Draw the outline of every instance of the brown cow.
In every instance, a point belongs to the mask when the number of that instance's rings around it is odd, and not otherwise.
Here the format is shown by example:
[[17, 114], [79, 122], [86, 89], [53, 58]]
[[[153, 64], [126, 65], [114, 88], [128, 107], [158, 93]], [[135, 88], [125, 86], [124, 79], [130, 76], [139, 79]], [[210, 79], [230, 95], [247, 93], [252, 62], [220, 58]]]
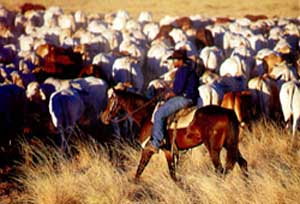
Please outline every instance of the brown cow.
[[269, 18], [265, 15], [256, 15], [248, 14], [244, 16], [246, 18], [253, 22], [255, 22], [259, 20], [265, 20]]
[[196, 31], [195, 42], [196, 46], [198, 50], [199, 50], [207, 46], [213, 46], [214, 44], [214, 39], [211, 31], [205, 28], [200, 28]]
[[35, 10], [44, 10], [46, 9], [45, 6], [44, 6], [40, 4], [25, 3], [21, 5], [20, 8], [22, 14], [24, 14], [28, 11]]
[[174, 26], [181, 29], [185, 31], [193, 27], [193, 23], [191, 19], [188, 17], [181, 17], [177, 19], [173, 22], [173, 24]]
[[230, 18], [226, 17], [217, 17], [214, 22], [214, 24], [223, 24], [230, 23], [234, 22], [234, 20]]
[[251, 92], [247, 90], [245, 91], [227, 92], [224, 96], [221, 105], [222, 107], [234, 110], [236, 114], [241, 127], [245, 127], [246, 124], [249, 124], [252, 114], [251, 103], [252, 99], [251, 98]]
[[161, 40], [166, 39], [170, 42], [172, 46], [175, 46], [175, 42], [174, 40], [169, 34], [172, 30], [175, 27], [172, 25], [164, 25], [160, 27], [159, 33], [155, 36], [154, 41], [157, 40]]
[[35, 50], [36, 54], [40, 57], [43, 58], [49, 53], [52, 48], [53, 50], [55, 46], [50, 44], [46, 44], [48, 43], [40, 45], [36, 48], [36, 52]]
[[42, 57], [44, 56], [44, 64], [40, 67], [33, 71], [33, 72], [39, 80], [42, 80], [49, 77], [54, 77], [64, 79], [77, 78], [80, 72], [83, 67], [83, 63], [82, 54], [73, 51], [71, 48], [67, 49], [64, 48], [46, 44], [41, 46], [37, 48], [37, 54]]
[[100, 78], [104, 80], [108, 83], [113, 83], [108, 77], [106, 73], [104, 72], [103, 68], [99, 65], [91, 64], [89, 64], [85, 66], [84, 67], [80, 72], [78, 76], [80, 78], [81, 78], [89, 76], [94, 76], [98, 78]]

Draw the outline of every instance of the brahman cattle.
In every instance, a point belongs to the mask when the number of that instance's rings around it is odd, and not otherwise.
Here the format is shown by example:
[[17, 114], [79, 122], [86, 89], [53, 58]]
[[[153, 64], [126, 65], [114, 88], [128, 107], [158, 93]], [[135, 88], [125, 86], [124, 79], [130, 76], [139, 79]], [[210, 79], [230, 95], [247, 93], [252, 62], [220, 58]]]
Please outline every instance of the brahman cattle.
[[77, 77], [79, 75], [80, 71], [83, 67], [82, 55], [79, 53], [74, 52], [70, 49], [66, 49], [52, 45], [46, 46], [46, 50], [41, 53], [45, 52], [44, 61], [44, 65], [43, 65], [38, 69], [33, 70], [33, 72], [40, 81], [46, 80], [44, 79], [51, 76], [53, 77], [65, 79], [69, 79]]
[[135, 59], [131, 57], [127, 56], [116, 59], [115, 61], [112, 68], [112, 73], [113, 79], [117, 85], [118, 82], [130, 82], [133, 84], [133, 88], [136, 89], [137, 92], [141, 92], [144, 85], [144, 77], [142, 73], [142, 68], [140, 63]]
[[15, 143], [17, 136], [22, 134], [22, 132], [25, 120], [26, 112], [27, 101], [25, 91], [24, 89], [18, 86], [13, 84], [5, 85], [0, 86], [0, 130], [1, 134], [0, 141], [0, 147], [6, 148], [12, 145], [16, 145]]
[[279, 97], [280, 95], [280, 101], [281, 107], [286, 125], [287, 129], [289, 126], [292, 119], [292, 132], [293, 136], [295, 136], [298, 126], [300, 118], [300, 84], [299, 82], [294, 80], [295, 81], [289, 81], [284, 83], [281, 87]]
[[230, 92], [224, 94], [221, 105], [222, 107], [234, 110], [240, 123], [240, 126], [243, 127], [246, 125], [249, 125], [249, 123], [251, 119], [252, 113], [252, 105], [251, 92], [248, 90], [244, 91]]
[[84, 102], [80, 96], [77, 90], [73, 88], [67, 88], [69, 89], [64, 89], [53, 93], [50, 98], [49, 105], [49, 110], [54, 127], [57, 128], [61, 140], [60, 143], [60, 147], [64, 150], [66, 150], [68, 141], [67, 140], [70, 135], [75, 133], [76, 124], [80, 120], [83, 115], [85, 108]]
[[269, 118], [276, 118], [278, 115], [281, 116], [281, 112], [279, 98], [279, 89], [275, 81], [266, 75], [265, 75], [261, 77], [256, 77], [249, 80], [248, 85], [248, 87], [251, 92], [252, 100], [252, 104], [256, 106], [256, 114], [260, 115], [261, 114]]
[[[278, 91], [282, 85], [281, 94], [290, 96], [283, 98], [290, 99], [291, 90], [296, 90], [297, 85], [289, 85], [295, 88], [286, 88], [290, 81], [298, 80], [300, 71], [299, 48], [299, 18], [267, 18], [262, 15], [254, 15], [248, 14], [241, 18], [205, 17], [198, 15], [181, 17], [177, 16], [165, 16], [156, 22], [149, 12], [141, 12], [138, 19], [132, 18], [127, 11], [123, 10], [107, 14], [86, 14], [81, 11], [66, 13], [62, 8], [54, 6], [47, 8], [37, 4], [26, 3], [21, 6], [19, 11], [10, 11], [2, 6], [0, 12], [0, 95], [3, 99], [0, 114], [1, 121], [0, 128], [13, 127], [12, 118], [21, 125], [16, 128], [17, 132], [22, 129], [22, 119], [17, 120], [14, 110], [19, 110], [22, 118], [23, 110], [18, 102], [13, 101], [14, 90], [26, 91], [27, 95], [24, 99], [24, 104], [28, 102], [26, 113], [30, 118], [33, 112], [41, 112], [41, 118], [48, 117], [50, 121], [63, 134], [78, 121], [85, 122], [91, 121], [95, 122], [107, 100], [106, 90], [115, 84], [130, 82], [132, 90], [151, 97], [158, 90], [163, 90], [172, 84], [175, 71], [172, 61], [167, 59], [175, 49], [186, 49], [196, 68], [203, 64], [205, 71], [200, 78], [200, 90], [199, 106], [211, 104], [227, 104], [229, 108], [235, 108], [240, 122], [247, 122], [242, 118], [244, 99], [249, 97], [243, 93], [249, 88], [251, 94], [252, 104], [259, 106], [257, 110], [269, 118], [280, 112]], [[284, 112], [285, 122], [290, 114]], [[48, 119], [39, 119], [46, 124]], [[281, 101], [281, 106], [286, 107], [285, 102]], [[61, 144], [65, 145], [64, 137]], [[23, 102], [23, 95], [19, 100]], [[14, 109], [11, 104], [18, 107]]]
[[224, 91], [216, 84], [203, 84], [198, 87], [199, 95], [198, 102], [197, 100], [197, 105], [199, 108], [202, 107], [209, 105], [220, 105], [221, 102], [224, 94]]

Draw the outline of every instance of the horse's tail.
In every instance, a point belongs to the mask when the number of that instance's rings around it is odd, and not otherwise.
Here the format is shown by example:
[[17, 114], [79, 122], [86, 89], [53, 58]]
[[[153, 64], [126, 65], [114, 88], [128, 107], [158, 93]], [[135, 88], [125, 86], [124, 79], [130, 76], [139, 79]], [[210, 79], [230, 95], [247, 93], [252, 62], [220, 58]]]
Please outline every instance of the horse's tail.
[[234, 140], [231, 143], [234, 141], [238, 141], [239, 137], [239, 132], [240, 128], [239, 130], [240, 123], [236, 114], [234, 110], [230, 110], [229, 115], [229, 125], [230, 131], [229, 129], [230, 136], [231, 134], [230, 140]]
[[243, 157], [240, 151], [238, 146], [239, 140], [239, 135], [240, 131], [239, 126], [239, 122], [236, 115], [235, 116], [234, 111], [232, 111], [229, 115], [229, 133], [227, 138], [227, 142], [226, 146], [227, 152], [226, 164], [225, 173], [227, 173], [232, 170], [236, 162], [239, 164], [240, 168], [241, 169], [244, 176], [248, 177], [248, 171], [247, 162]]
[[226, 138], [226, 142], [225, 147], [226, 147], [228, 156], [227, 157], [227, 163], [233, 165], [234, 165], [238, 158], [238, 154], [239, 150], [238, 151], [239, 133], [240, 132], [239, 125], [240, 125], [237, 117], [234, 111], [232, 110], [228, 110], [228, 117], [229, 123], [228, 128], [228, 134]]

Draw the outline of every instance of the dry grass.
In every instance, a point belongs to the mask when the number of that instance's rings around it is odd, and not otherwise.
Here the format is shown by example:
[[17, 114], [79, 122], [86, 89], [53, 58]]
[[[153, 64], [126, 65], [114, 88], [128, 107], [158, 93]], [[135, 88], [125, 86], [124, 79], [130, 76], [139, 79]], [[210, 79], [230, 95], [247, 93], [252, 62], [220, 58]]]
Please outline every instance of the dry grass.
[[[32, 166], [23, 166], [23, 175], [18, 175], [17, 180], [23, 185], [24, 193], [13, 203], [32, 204], [98, 204], [107, 203], [111, 204], [118, 203], [126, 204], [141, 203], [180, 203], [184, 204], [201, 203], [241, 203], [245, 204], [262, 203], [270, 204], [274, 203], [299, 203], [300, 181], [300, 155], [299, 151], [291, 153], [287, 150], [288, 139], [291, 135], [272, 124], [261, 122], [256, 125], [252, 132], [243, 132], [241, 139], [240, 148], [249, 165], [250, 176], [249, 180], [244, 180], [238, 167], [235, 167], [233, 171], [226, 179], [222, 179], [215, 175], [211, 161], [205, 148], [201, 146], [185, 154], [177, 171], [177, 175], [182, 181], [176, 184], [169, 178], [166, 162], [163, 154], [155, 155], [143, 173], [141, 183], [135, 184], [132, 179], [139, 160], [139, 152], [129, 147], [116, 151], [112, 158], [108, 156], [108, 149], [96, 147], [94, 143], [79, 144], [77, 148], [79, 153], [77, 157], [72, 159], [66, 158], [57, 150], [41, 146], [32, 150], [37, 160]], [[113, 0], [97, 0], [93, 1], [77, 0], [68, 1], [48, 0], [16, 0], [12, 1], [0, 0], [1, 4], [11, 9], [15, 9], [24, 2], [30, 2], [43, 4], [47, 7], [53, 5], [61, 6], [67, 12], [78, 10], [82, 10], [88, 13], [103, 13], [114, 12], [120, 9], [126, 9], [135, 18], [142, 11], [151, 11], [156, 21], [166, 15], [179, 16], [198, 14], [206, 16], [227, 16], [238, 17], [248, 14], [264, 14], [268, 16], [279, 16], [294, 17], [299, 16], [299, 0], [282, 1], [278, 0], [256, 0], [248, 1], [228, 0], [218, 1], [220, 0], [200, 1], [196, 0], [182, 1], [177, 0], [163, 1], [154, 0], [150, 1], [134, 0], [129, 1]], [[24, 149], [31, 149], [25, 145]], [[224, 152], [222, 156], [224, 161]]]
[[[111, 204], [118, 203], [126, 204], [145, 203], [180, 203], [184, 204], [201, 203], [247, 203], [264, 203], [268, 204], [277, 203], [299, 203], [298, 196], [300, 189], [300, 162], [299, 151], [291, 153], [287, 148], [288, 140], [291, 135], [272, 124], [262, 122], [255, 124], [254, 132], [244, 132], [241, 137], [240, 150], [248, 161], [250, 176], [246, 181], [242, 176], [240, 169], [236, 166], [231, 174], [224, 179], [217, 176], [214, 172], [212, 164], [204, 146], [200, 146], [185, 154], [182, 158], [177, 174], [181, 181], [176, 184], [169, 178], [166, 162], [162, 153], [154, 156], [145, 170], [140, 183], [134, 184], [133, 178], [139, 159], [139, 152], [129, 147], [121, 148], [124, 150], [118, 150], [118, 145], [112, 149], [116, 150], [112, 157], [108, 157], [108, 151], [104, 148], [99, 148], [91, 143], [81, 144], [77, 146], [79, 153], [77, 157], [72, 159], [65, 159], [59, 152], [40, 147], [35, 150], [39, 162], [31, 166], [23, 166], [24, 176], [19, 176], [18, 180], [24, 185], [25, 193], [16, 203], [35, 204], [96, 204], [107, 203]], [[225, 158], [225, 152], [222, 152], [222, 162]]]
[[287, 1], [277, 0], [253, 0], [249, 1], [231, 0], [211, 0], [207, 1], [189, 0], [170, 0], [166, 1], [156, 0], [132, 0], [128, 1], [120, 0], [74, 0], [70, 1], [54, 0], [13, 0], [15, 1], [0, 0], [0, 3], [10, 8], [16, 8], [25, 2], [29, 2], [42, 4], [48, 7], [54, 5], [62, 7], [67, 12], [78, 10], [84, 11], [88, 13], [105, 13], [114, 12], [120, 9], [124, 9], [130, 12], [133, 17], [137, 17], [141, 11], [151, 11], [156, 20], [160, 19], [164, 16], [168, 15], [175, 16], [182, 16], [199, 14], [205, 16], [223, 16], [240, 17], [246, 14], [264, 14], [271, 17], [276, 15], [278, 16], [295, 17], [300, 16], [300, 5], [299, 0], [291, 0]]

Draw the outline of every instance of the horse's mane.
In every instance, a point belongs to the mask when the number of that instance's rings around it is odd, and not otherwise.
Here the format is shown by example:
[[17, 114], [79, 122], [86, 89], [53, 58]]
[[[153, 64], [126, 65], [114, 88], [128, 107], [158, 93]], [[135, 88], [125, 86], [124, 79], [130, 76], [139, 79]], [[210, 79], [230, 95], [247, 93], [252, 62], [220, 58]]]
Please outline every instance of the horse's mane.
[[118, 89], [114, 90], [115, 94], [126, 98], [132, 98], [130, 99], [134, 98], [136, 100], [141, 100], [147, 102], [145, 101], [149, 101], [149, 99], [143, 95], [141, 95], [141, 94], [130, 91], [124, 90], [116, 90]]

